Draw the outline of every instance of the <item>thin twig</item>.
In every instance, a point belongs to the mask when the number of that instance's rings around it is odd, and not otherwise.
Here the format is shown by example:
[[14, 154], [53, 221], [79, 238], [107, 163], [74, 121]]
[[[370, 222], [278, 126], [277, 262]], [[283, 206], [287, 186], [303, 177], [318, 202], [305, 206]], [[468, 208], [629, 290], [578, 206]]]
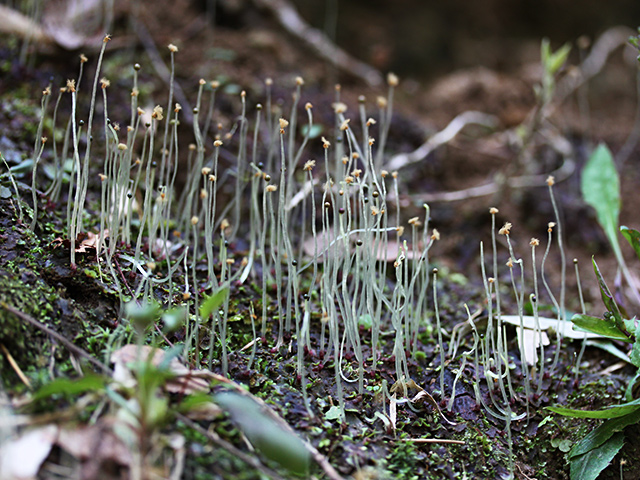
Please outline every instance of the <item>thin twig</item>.
[[[409, 196], [413, 202], [448, 202], [464, 200], [494, 194], [506, 186], [510, 188], [529, 188], [546, 186], [546, 180], [550, 175], [554, 177], [557, 183], [561, 182], [569, 178], [575, 171], [575, 163], [571, 160], [565, 160], [561, 167], [547, 174], [533, 175], [527, 175], [511, 177], [501, 182], [494, 181], [483, 185], [457, 191], [437, 193], [428, 193], [413, 195]], [[391, 198], [387, 200], [392, 201], [397, 199]]]
[[32, 19], [8, 6], [0, 5], [0, 16], [3, 20], [0, 24], [0, 32], [12, 35], [17, 35], [23, 38], [28, 38], [37, 43], [52, 44], [54, 40], [44, 29], [40, 24]]
[[383, 85], [383, 76], [378, 70], [367, 64], [354, 58], [346, 52], [334, 44], [326, 34], [319, 30], [310, 26], [299, 14], [295, 7], [287, 0], [253, 0], [257, 6], [269, 10], [287, 32], [310, 47], [318, 56], [334, 65], [341, 70], [363, 80], [369, 85], [375, 87]]
[[577, 74], [564, 76], [558, 83], [555, 99], [557, 107], [570, 95], [578, 88], [596, 75], [602, 71], [612, 53], [622, 46], [626, 45], [630, 36], [634, 34], [633, 29], [625, 26], [619, 26], [610, 28], [600, 35], [594, 43], [589, 55], [586, 57]]
[[445, 144], [452, 140], [464, 127], [470, 124], [476, 124], [492, 129], [497, 127], [498, 121], [496, 117], [482, 112], [472, 111], [467, 111], [458, 115], [442, 130], [431, 137], [413, 152], [398, 154], [391, 158], [385, 166], [385, 170], [392, 171], [397, 170], [422, 160], [428, 156], [431, 152], [440, 146]]
[[410, 438], [408, 439], [402, 439], [400, 440], [413, 443], [444, 444], [452, 444], [463, 445], [467, 444], [464, 441], [447, 439], [420, 438]]
[[198, 424], [187, 417], [180, 413], [176, 412], [175, 414], [176, 418], [192, 429], [205, 436], [208, 440], [227, 451], [252, 467], [258, 470], [264, 475], [270, 478], [278, 480], [286, 480], [273, 470], [261, 464], [259, 460], [251, 456], [240, 450], [228, 442], [224, 440], [213, 431], [205, 429]]
[[3, 352], [11, 366], [22, 382], [31, 390], [31, 384], [29, 380], [23, 372], [13, 357], [5, 346], [5, 345], [0, 343], [0, 348]]

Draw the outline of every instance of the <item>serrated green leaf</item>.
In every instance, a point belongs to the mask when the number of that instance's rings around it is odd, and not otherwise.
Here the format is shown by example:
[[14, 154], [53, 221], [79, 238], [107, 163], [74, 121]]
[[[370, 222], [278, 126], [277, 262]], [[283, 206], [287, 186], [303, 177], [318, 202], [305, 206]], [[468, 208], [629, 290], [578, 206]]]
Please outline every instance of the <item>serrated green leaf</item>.
[[222, 287], [215, 292], [211, 295], [206, 297], [202, 303], [199, 310], [201, 319], [208, 319], [211, 314], [222, 305], [226, 296], [228, 292], [228, 287]]
[[574, 325], [580, 330], [597, 334], [603, 337], [630, 342], [631, 340], [623, 333], [618, 329], [613, 319], [604, 319], [582, 314], [575, 314], [571, 319]]
[[580, 410], [561, 407], [545, 407], [549, 410], [560, 415], [576, 418], [595, 418], [604, 419], [619, 418], [637, 411], [640, 410], [640, 399], [639, 399], [623, 404], [617, 405], [601, 410]]
[[620, 249], [617, 234], [621, 201], [620, 196], [620, 183], [619, 178], [612, 155], [607, 146], [601, 143], [591, 155], [582, 172], [581, 188], [584, 201], [595, 209], [598, 220], [614, 250], [619, 251]]
[[609, 464], [621, 449], [624, 443], [624, 434], [620, 432], [615, 434], [610, 438], [599, 448], [592, 450], [585, 454], [577, 457], [573, 457], [570, 461], [570, 480], [596, 480], [599, 475]]
[[636, 340], [631, 351], [629, 355], [630, 360], [633, 365], [639, 368], [640, 368], [640, 341], [636, 339]]
[[640, 232], [634, 229], [631, 229], [623, 225], [620, 227], [620, 231], [625, 238], [634, 250], [640, 260]]
[[639, 320], [635, 317], [631, 318], [633, 319], [624, 319], [623, 323], [624, 323], [626, 330], [626, 331], [635, 336], [637, 340], [640, 339], [640, 335]]

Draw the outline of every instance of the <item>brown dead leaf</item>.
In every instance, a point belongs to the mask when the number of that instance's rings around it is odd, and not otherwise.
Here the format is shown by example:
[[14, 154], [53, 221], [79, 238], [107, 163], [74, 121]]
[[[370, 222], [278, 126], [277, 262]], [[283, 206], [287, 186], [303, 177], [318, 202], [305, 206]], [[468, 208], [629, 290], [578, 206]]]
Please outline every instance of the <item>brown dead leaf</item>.
[[412, 404], [420, 404], [427, 403], [433, 407], [447, 423], [453, 426], [457, 425], [457, 423], [451, 421], [446, 418], [435, 399], [429, 393], [422, 389], [414, 398], [410, 400]]
[[[105, 239], [109, 236], [109, 230], [105, 230], [99, 233], [87, 232], [81, 232], [77, 234], [75, 252], [78, 253], [90, 253], [95, 254], [97, 246], [100, 240], [103, 244]], [[60, 237], [58, 237], [51, 242], [51, 247], [55, 249], [59, 248], [70, 249], [71, 243], [69, 239]]]
[[[149, 346], [130, 345], [126, 345], [114, 352], [111, 357], [111, 361], [114, 365], [114, 380], [131, 387], [135, 387], [136, 381], [130, 366], [138, 360], [149, 361], [157, 368], [164, 360], [166, 353], [160, 349]], [[189, 368], [181, 363], [177, 358], [172, 358], [167, 369], [175, 376], [164, 385], [165, 392], [189, 395], [196, 392], [208, 392], [211, 380], [215, 378], [214, 374], [208, 370], [202, 369], [198, 370]]]
[[105, 471], [116, 471], [123, 467], [130, 467], [133, 459], [131, 450], [116, 434], [113, 429], [113, 419], [103, 418], [97, 424], [72, 428], [65, 428], [60, 431], [57, 444], [80, 462], [81, 478], [86, 479], [106, 479]]

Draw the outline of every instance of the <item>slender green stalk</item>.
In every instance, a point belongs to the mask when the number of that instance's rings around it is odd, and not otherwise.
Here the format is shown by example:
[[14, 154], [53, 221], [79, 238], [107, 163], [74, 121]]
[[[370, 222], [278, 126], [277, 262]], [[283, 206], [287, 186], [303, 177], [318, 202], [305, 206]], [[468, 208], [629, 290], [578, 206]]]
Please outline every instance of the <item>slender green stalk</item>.
[[561, 269], [561, 274], [560, 297], [558, 313], [558, 328], [556, 328], [557, 335], [556, 342], [556, 349], [552, 366], [552, 371], [555, 371], [559, 358], [561, 344], [567, 324], [565, 299], [566, 297], [566, 259], [563, 242], [562, 227], [559, 210], [557, 205], [553, 191], [553, 186], [555, 182], [553, 175], [547, 178], [547, 183], [557, 225], [557, 233], [556, 235], [558, 248], [560, 253]]
[[[175, 55], [178, 51], [178, 47], [173, 44], [169, 44], [167, 47], [170, 53], [171, 65], [170, 69], [169, 90], [169, 95], [167, 103], [166, 112], [170, 112], [172, 108], [174, 91], [175, 69]], [[164, 183], [166, 186], [165, 175], [165, 171], [168, 167], [167, 164], [169, 158], [167, 146], [169, 137], [169, 125], [167, 121], [165, 124], [161, 155], [160, 172], [158, 177], [159, 181]], [[194, 128], [197, 123], [197, 118], [194, 118]]]
[[41, 159], [47, 139], [47, 137], [41, 137], [40, 142], [40, 146], [37, 150], [37, 155], [36, 153], [33, 160], [32, 177], [32, 184], [31, 188], [32, 192], [33, 212], [32, 223], [31, 221], [30, 229], [34, 232], [37, 222], [38, 205], [37, 186], [36, 187], [37, 179], [37, 167]]
[[[576, 280], [577, 284], [582, 315], [586, 315], [586, 310], [583, 295], [580, 278], [577, 258], [574, 258], [573, 260], [575, 271]], [[576, 359], [575, 370], [575, 375], [574, 379], [577, 379], [579, 373], [581, 361], [585, 351], [586, 345], [587, 333], [585, 332], [580, 351]]]
[[[59, 197], [64, 170], [64, 166], [60, 158], [65, 158], [65, 155], [58, 156], [56, 128], [58, 110], [62, 99], [63, 93], [67, 90], [64, 88], [59, 88], [53, 112], [52, 125], [52, 150], [54, 158], [54, 167], [55, 175], [51, 184], [44, 194], [56, 203]], [[68, 137], [70, 125], [68, 121], [65, 131], [65, 143], [68, 143]]]
[[[84, 207], [85, 203], [88, 184], [89, 164], [92, 135], [93, 119], [95, 108], [95, 102], [97, 89], [101, 66], [107, 44], [111, 39], [110, 35], [105, 35], [102, 46], [98, 59], [94, 81], [88, 120], [87, 125], [87, 143], [82, 168], [80, 172], [77, 141], [77, 137], [74, 138], [74, 156], [77, 156], [78, 176], [69, 234], [71, 246], [70, 244], [71, 265], [75, 266], [75, 247], [76, 237], [82, 228]], [[75, 112], [76, 94], [74, 87], [72, 93], [73, 111]]]
[[24, 220], [23, 212], [22, 207], [22, 200], [20, 196], [18, 187], [12, 172], [1, 151], [0, 152], [0, 158], [4, 164], [7, 170], [9, 178], [14, 189], [18, 213], [18, 220], [20, 224], [23, 224]]
[[440, 397], [443, 401], [445, 397], [444, 376], [445, 364], [444, 350], [444, 345], [442, 336], [442, 332], [437, 295], [437, 279], [438, 269], [434, 268], [432, 272], [433, 293], [434, 303], [434, 310], [436, 321], [440, 361], [440, 371], [439, 375], [440, 389]]

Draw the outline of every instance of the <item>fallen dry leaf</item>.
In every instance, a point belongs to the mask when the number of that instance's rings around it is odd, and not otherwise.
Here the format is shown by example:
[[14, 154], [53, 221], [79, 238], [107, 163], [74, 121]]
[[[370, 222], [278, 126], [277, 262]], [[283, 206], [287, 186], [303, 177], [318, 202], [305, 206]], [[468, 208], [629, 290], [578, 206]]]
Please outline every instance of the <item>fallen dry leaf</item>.
[[[78, 253], [95, 253], [99, 241], [105, 242], [104, 241], [109, 235], [109, 230], [105, 230], [102, 232], [97, 234], [92, 232], [81, 232], [77, 234], [75, 252]], [[53, 249], [60, 248], [70, 249], [71, 244], [70, 239], [58, 237], [52, 241], [51, 245]]]
[[[129, 387], [135, 387], [136, 381], [130, 366], [138, 360], [149, 361], [157, 368], [164, 360], [166, 352], [160, 349], [149, 346], [126, 345], [114, 352], [111, 357], [111, 361], [114, 365], [113, 379]], [[181, 363], [177, 358], [172, 358], [168, 366], [169, 371], [175, 376], [164, 385], [165, 392], [189, 395], [196, 392], [208, 392], [211, 380], [216, 376], [208, 370], [202, 369], [198, 370], [189, 368]]]
[[[62, 429], [59, 434], [57, 445], [73, 456], [80, 462], [81, 478], [86, 479], [106, 479], [106, 471], [113, 470], [117, 471], [119, 468], [131, 466], [133, 458], [131, 450], [116, 434], [113, 429], [113, 420], [109, 418], [102, 418], [99, 422], [93, 425]], [[109, 467], [120, 467], [114, 469]]]

